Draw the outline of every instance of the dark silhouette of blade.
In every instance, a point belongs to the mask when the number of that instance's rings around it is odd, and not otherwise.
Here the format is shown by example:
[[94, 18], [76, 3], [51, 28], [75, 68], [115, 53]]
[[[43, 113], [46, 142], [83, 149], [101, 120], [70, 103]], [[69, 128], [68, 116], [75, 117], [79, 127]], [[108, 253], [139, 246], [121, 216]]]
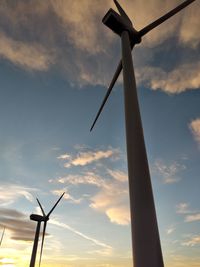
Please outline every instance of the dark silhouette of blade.
[[37, 201], [39, 205], [41, 210], [44, 217], [46, 217], [46, 215], [40, 202], [38, 198], [36, 198]]
[[[143, 36], [153, 29], [158, 26], [165, 21], [183, 9], [196, 0], [187, 0], [181, 4], [164, 15], [150, 24], [148, 25], [138, 32], [139, 36], [141, 37]], [[101, 113], [110, 94], [121, 72], [122, 68], [122, 60], [120, 60], [120, 61], [114, 75], [109, 87], [100, 107], [92, 125], [92, 127], [90, 128], [90, 132], [93, 129]], [[115, 0], [114, 1], [118, 9], [118, 7], [119, 3]], [[131, 49], [133, 49], [134, 45], [135, 44], [131, 44]], [[119, 11], [121, 15], [121, 11]]]
[[5, 231], [5, 225], [4, 227], [1, 238], [0, 242], [0, 246], [1, 246], [3, 239]]
[[[121, 72], [122, 68], [122, 61], [121, 59], [118, 65], [115, 73], [108, 88], [107, 92], [104, 98], [100, 107], [96, 116], [92, 125], [90, 129], [90, 131], [92, 131], [100, 115], [109, 96], [110, 95], [113, 88]], [[131, 44], [131, 49], [133, 49], [134, 45], [135, 44]]]
[[94, 127], [96, 123], [97, 119], [98, 119], [109, 96], [115, 84], [116, 80], [117, 80], [122, 69], [122, 62], [121, 59], [119, 63], [116, 71], [111, 82], [106, 94], [100, 107], [98, 112], [90, 129], [91, 132]]
[[114, 2], [121, 16], [132, 26], [132, 22], [131, 21], [126, 13], [117, 0], [114, 0]]
[[40, 267], [42, 256], [43, 250], [44, 240], [46, 229], [47, 221], [44, 221], [43, 231], [42, 238], [41, 248], [40, 252], [39, 267]]
[[141, 30], [139, 32], [140, 37], [144, 36], [146, 34], [150, 31], [158, 26], [170, 18], [183, 9], [189, 5], [193, 2], [197, 0], [187, 0], [181, 4], [164, 15], [158, 19], [148, 25]]
[[65, 192], [60, 196], [60, 197], [53, 207], [47, 215], [46, 217], [48, 218], [55, 208], [63, 196], [64, 196]]

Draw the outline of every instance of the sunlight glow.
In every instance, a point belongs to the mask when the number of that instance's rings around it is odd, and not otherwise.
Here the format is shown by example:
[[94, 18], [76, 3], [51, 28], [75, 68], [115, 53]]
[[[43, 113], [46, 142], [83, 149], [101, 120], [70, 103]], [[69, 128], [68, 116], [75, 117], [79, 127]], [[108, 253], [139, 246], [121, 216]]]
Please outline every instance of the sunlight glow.
[[12, 259], [6, 258], [2, 258], [1, 260], [0, 258], [0, 262], [1, 266], [5, 266], [9, 267], [10, 266], [15, 266], [13, 265], [15, 261]]

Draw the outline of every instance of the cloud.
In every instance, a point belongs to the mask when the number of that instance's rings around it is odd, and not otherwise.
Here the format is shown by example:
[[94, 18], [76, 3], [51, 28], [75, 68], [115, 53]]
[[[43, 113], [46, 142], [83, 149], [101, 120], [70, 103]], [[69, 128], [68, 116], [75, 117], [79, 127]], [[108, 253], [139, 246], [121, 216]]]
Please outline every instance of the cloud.
[[28, 220], [27, 215], [24, 214], [16, 210], [12, 209], [10, 209], [0, 208], [0, 223], [1, 227], [5, 227], [5, 232], [9, 231], [11, 234], [11, 239], [15, 240], [28, 241], [32, 241], [34, 237], [35, 231], [35, 225], [32, 221]]
[[64, 184], [78, 185], [85, 184], [90, 185], [94, 185], [98, 187], [105, 187], [106, 185], [106, 183], [104, 179], [98, 175], [93, 172], [85, 172], [84, 174], [78, 175], [68, 175], [63, 177], [59, 177], [59, 178], [55, 180], [59, 183]]
[[167, 261], [168, 264], [167, 265], [175, 267], [184, 267], [188, 266], [193, 267], [198, 267], [199, 265], [199, 258], [198, 256], [194, 257], [196, 256], [189, 254], [191, 255], [184, 255], [187, 253], [181, 254], [180, 254], [176, 251], [172, 251], [169, 256], [169, 257]]
[[19, 198], [23, 197], [28, 200], [28, 201], [33, 202], [33, 199], [32, 192], [36, 191], [36, 189], [23, 186], [10, 184], [3, 184], [1, 185], [0, 186], [0, 206], [3, 206], [8, 205], [13, 203]]
[[112, 158], [117, 158], [115, 157], [119, 154], [118, 150], [114, 149], [107, 149], [109, 150], [105, 150], [91, 151], [80, 152], [75, 156], [73, 157], [67, 154], [60, 155], [60, 156], [56, 158], [64, 160], [63, 159], [67, 160], [67, 161], [64, 165], [65, 168], [68, 168], [72, 166], [83, 166], [99, 161], [103, 159]]
[[77, 235], [91, 242], [96, 245], [101, 247], [110, 251], [112, 250], [112, 247], [111, 246], [104, 243], [96, 239], [84, 234], [68, 225], [64, 223], [61, 223], [56, 220], [51, 219], [49, 223], [63, 228], [67, 229]]
[[[6, 1], [0, 7], [0, 31], [4, 33], [8, 41], [8, 48], [2, 44], [1, 54], [13, 63], [25, 69], [45, 71], [53, 65], [56, 65], [61, 72], [64, 72], [64, 76], [68, 78], [70, 83], [75, 83], [80, 86], [89, 83], [102, 84], [102, 80], [109, 78], [109, 74], [104, 73], [104, 69], [99, 61], [95, 56], [98, 55], [105, 58], [107, 53], [104, 49], [109, 48], [110, 42], [108, 36], [113, 34], [106, 30], [101, 22], [102, 16], [106, 11], [106, 6], [97, 0], [93, 1], [87, 0], [81, 3], [60, 0], [56, 1], [37, 1], [18, 1], [14, 4]], [[19, 49], [14, 51], [13, 46]], [[92, 71], [96, 69], [96, 74]]]
[[198, 15], [198, 11], [200, 6], [198, 1], [195, 3], [197, 4], [190, 7], [190, 10], [186, 10], [185, 14], [182, 18], [181, 24], [180, 26], [179, 41], [184, 44], [189, 46], [195, 48], [199, 45], [200, 42], [199, 21], [196, 19]]
[[20, 41], [15, 40], [5, 35], [4, 33], [0, 32], [0, 57], [4, 58], [10, 61], [15, 64], [20, 66], [26, 69], [38, 71], [46, 71], [53, 62], [53, 55], [50, 54], [41, 44], [33, 43], [27, 43]]
[[79, 204], [82, 200], [82, 198], [76, 199], [67, 192], [68, 190], [69, 189], [65, 188], [61, 190], [52, 190], [51, 192], [55, 195], [60, 197], [63, 192], [65, 192], [64, 197], [63, 195], [63, 199], [68, 200], [73, 203]]
[[190, 130], [191, 130], [193, 135], [195, 139], [199, 145], [200, 147], [200, 119], [198, 118], [192, 121], [191, 122], [189, 125]]
[[169, 71], [166, 71], [158, 67], [146, 67], [140, 68], [137, 72], [137, 74], [138, 82], [145, 85], [145, 86], [149, 87], [153, 90], [161, 90], [169, 94], [178, 94], [183, 92], [187, 90], [195, 89], [199, 89], [200, 87], [200, 65], [199, 61], [191, 63], [186, 63], [179, 66], [176, 66], [176, 68]]
[[175, 230], [176, 228], [172, 226], [170, 227], [166, 230], [167, 235], [168, 235], [172, 234]]
[[[110, 176], [102, 178], [102, 176], [93, 172], [84, 172], [79, 175], [69, 175], [62, 177], [60, 177], [50, 182], [54, 182], [65, 185], [69, 187], [73, 186], [88, 185], [96, 187], [98, 191], [94, 193], [91, 192], [90, 195], [85, 196], [85, 194], [81, 195], [78, 201], [82, 201], [85, 197], [90, 202], [89, 206], [93, 209], [100, 212], [105, 214], [109, 219], [113, 223], [124, 225], [129, 224], [130, 220], [129, 202], [128, 187], [128, 183], [126, 174], [121, 171], [117, 170], [115, 171], [108, 169], [107, 172]], [[67, 195], [68, 200], [73, 201], [74, 199], [69, 193], [69, 196]], [[59, 194], [64, 190], [69, 190], [65, 187], [63, 190], [59, 190]], [[81, 192], [81, 188], [79, 188], [79, 192]]]
[[198, 245], [200, 245], [200, 236], [193, 236], [192, 238], [187, 241], [183, 242], [182, 245], [184, 246], [188, 246], [192, 247]]
[[156, 160], [152, 169], [152, 170], [160, 176], [161, 176], [164, 184], [170, 184], [179, 182], [182, 179], [176, 175], [178, 174], [178, 173], [186, 169], [186, 166], [182, 164], [180, 164], [176, 162], [170, 163], [172, 164], [166, 165], [162, 160], [158, 159], [160, 160]]
[[200, 221], [200, 213], [196, 213], [198, 214], [187, 215], [185, 218], [185, 222], [189, 222]]
[[78, 48], [91, 54], [96, 54], [100, 52], [105, 49], [104, 43], [105, 35], [109, 35], [104, 31], [104, 27], [99, 27], [101, 26], [100, 22], [102, 18], [102, 14], [104, 14], [106, 10], [105, 6], [109, 4], [109, 1], [104, 1], [104, 5], [100, 2], [96, 0], [92, 1], [90, 0], [86, 0], [81, 3], [77, 2], [72, 2], [67, 1], [59, 0], [57, 1], [50, 1], [54, 10], [57, 15], [61, 20], [66, 29], [70, 42]]
[[[145, 38], [142, 44], [150, 47], [159, 46], [157, 45], [162, 44], [174, 36], [177, 37], [179, 43], [183, 45], [194, 47], [200, 42], [199, 40], [200, 34], [198, 30], [200, 24], [198, 19], [198, 9], [199, 5], [198, 0], [197, 2], [189, 6], [184, 10], [177, 14], [175, 16], [159, 26], [159, 27], [150, 32]], [[135, 0], [134, 3], [127, 0], [123, 1], [123, 6], [132, 20], [137, 30], [141, 29], [150, 23], [175, 7], [180, 4], [180, 1], [168, 1], [164, 2], [159, 0], [152, 0], [148, 1], [142, 0]], [[145, 4], [145, 9], [143, 8]]]
[[127, 173], [121, 172], [123, 171], [116, 170], [116, 171], [108, 169], [108, 173], [115, 179], [121, 182], [124, 182], [128, 180], [128, 176]]
[[57, 159], [65, 160], [70, 158], [72, 157], [68, 154], [63, 154], [59, 156], [58, 155]]
[[194, 212], [190, 210], [189, 205], [188, 203], [178, 203], [180, 204], [176, 205], [176, 213], [179, 214], [186, 214]]
[[0, 266], [14, 267], [14, 265], [15, 261], [13, 259], [7, 258], [1, 258], [0, 261]]
[[[89, 84], [96, 85], [96, 84], [107, 85], [114, 71], [116, 64], [116, 60], [121, 57], [115, 43], [120, 41], [114, 34], [101, 23], [102, 18], [109, 8], [116, 8], [111, 0], [100, 1], [96, 0], [85, 0], [80, 3], [75, 1], [63, 0], [51, 1], [18, 1], [14, 4], [8, 1], [4, 1], [0, 8], [0, 31], [2, 34], [1, 56], [21, 67], [27, 69], [45, 71], [53, 65], [63, 72], [71, 84], [82, 86]], [[154, 67], [151, 59], [155, 59], [156, 53], [152, 48], [164, 46], [168, 40], [174, 38], [179, 49], [185, 47], [192, 49], [191, 53], [197, 53], [200, 42], [200, 35], [199, 30], [200, 22], [198, 18], [199, 1], [197, 1], [178, 14], [167, 22], [151, 32], [143, 41], [143, 51], [140, 55], [139, 65], [144, 68], [145, 66]], [[187, 89], [194, 89], [198, 88], [199, 78], [193, 67], [193, 73], [189, 72], [185, 79], [185, 87], [183, 82], [184, 78], [179, 77], [181, 72], [185, 78], [187, 66], [193, 66], [196, 61], [184, 56], [184, 61], [189, 65], [183, 66], [180, 62], [179, 71], [164, 72], [166, 61], [161, 62], [161, 67], [159, 71], [162, 75], [162, 79], [154, 78], [151, 76], [146, 77], [148, 83], [152, 85], [154, 90], [160, 88], [166, 92], [174, 93], [179, 93]], [[142, 0], [135, 0], [134, 3], [127, 0], [122, 2], [137, 29], [140, 29], [177, 5], [178, 1], [170, 1], [152, 0], [148, 1]], [[168, 78], [164, 83], [164, 76]], [[175, 79], [177, 87], [173, 85]], [[148, 55], [144, 58], [143, 54]], [[151, 71], [152, 76], [155, 73]], [[177, 79], [183, 80], [178, 82]]]
[[197, 210], [193, 210], [191, 209], [189, 204], [187, 203], [181, 203], [177, 205], [176, 206], [176, 213], [179, 214], [186, 215], [184, 219], [185, 222], [190, 222], [199, 221], [200, 219], [200, 214]]
[[106, 214], [110, 219], [111, 222], [122, 225], [128, 225], [130, 222], [130, 212], [129, 207], [125, 206], [120, 206], [112, 208], [106, 210]]
[[114, 223], [121, 225], [126, 225], [130, 223], [129, 199], [127, 182], [122, 182], [111, 180], [112, 181], [108, 182], [106, 186], [102, 187], [100, 191], [95, 195], [90, 198], [91, 202], [90, 207], [100, 212], [102, 212], [106, 214], [111, 222]]

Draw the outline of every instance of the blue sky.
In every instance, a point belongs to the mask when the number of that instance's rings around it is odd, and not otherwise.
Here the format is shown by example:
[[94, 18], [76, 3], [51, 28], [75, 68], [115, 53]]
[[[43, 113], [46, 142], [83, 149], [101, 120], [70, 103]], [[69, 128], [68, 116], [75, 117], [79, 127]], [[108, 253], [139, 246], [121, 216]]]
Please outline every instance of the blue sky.
[[[36, 200], [37, 196], [47, 212], [62, 192], [66, 192], [65, 196], [59, 204], [48, 223], [43, 255], [43, 266], [88, 267], [113, 267], [132, 266], [129, 208], [123, 102], [122, 76], [119, 80], [94, 130], [90, 134], [89, 130], [120, 57], [120, 40], [101, 23], [101, 19], [109, 8], [114, 6], [110, 0], [100, 1], [83, 0], [79, 1], [19, 1], [15, 3], [5, 0], [0, 3], [0, 121], [1, 128], [0, 135], [0, 226], [7, 226], [0, 253], [0, 266], [28, 266], [31, 254], [33, 237], [36, 225], [29, 220], [30, 213], [40, 213]], [[166, 24], [151, 32], [135, 50], [133, 54], [143, 126], [151, 174], [165, 266], [176, 267], [195, 267], [200, 265], [199, 249], [200, 243], [199, 155], [200, 151], [200, 109], [199, 105], [200, 93], [200, 65], [199, 2], [197, 1]], [[140, 29], [181, 2], [156, 0], [146, 1], [120, 1], [133, 21], [136, 28]]]

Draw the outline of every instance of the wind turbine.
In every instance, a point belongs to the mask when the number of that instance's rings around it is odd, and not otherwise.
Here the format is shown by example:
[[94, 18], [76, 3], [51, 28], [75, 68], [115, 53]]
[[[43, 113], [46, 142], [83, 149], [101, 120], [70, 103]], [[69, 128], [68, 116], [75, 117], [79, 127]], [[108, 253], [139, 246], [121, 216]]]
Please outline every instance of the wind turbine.
[[134, 267], [162, 267], [164, 266], [158, 228], [151, 181], [145, 145], [142, 125], [138, 101], [135, 77], [131, 52], [134, 46], [142, 41], [142, 37], [168, 19], [196, 0], [187, 0], [172, 10], [139, 31], [134, 28], [132, 22], [118, 2], [114, 0], [114, 2], [120, 14], [120, 15], [111, 8], [104, 17], [102, 21], [104, 24], [121, 37], [122, 51], [122, 59], [119, 63], [116, 71], [90, 130], [92, 130], [107, 100], [118, 77], [123, 67], [124, 95], [125, 114], [126, 134], [127, 156], [129, 184], [131, 222], [133, 255]]
[[37, 221], [37, 225], [36, 230], [33, 247], [32, 252], [31, 260], [30, 263], [30, 267], [34, 267], [36, 258], [38, 244], [40, 231], [41, 222], [44, 222], [42, 237], [42, 240], [40, 254], [39, 265], [40, 267], [41, 262], [43, 249], [45, 233], [46, 231], [47, 222], [49, 219], [49, 217], [57, 205], [60, 201], [63, 196], [64, 196], [65, 192], [60, 196], [60, 197], [52, 208], [47, 215], [46, 215], [42, 206], [39, 200], [37, 198], [37, 201], [39, 205], [43, 215], [32, 214], [30, 215], [30, 219], [34, 221]]
[[1, 246], [3, 239], [5, 231], [5, 226], [4, 226], [2, 234], [0, 241], [0, 246]]

